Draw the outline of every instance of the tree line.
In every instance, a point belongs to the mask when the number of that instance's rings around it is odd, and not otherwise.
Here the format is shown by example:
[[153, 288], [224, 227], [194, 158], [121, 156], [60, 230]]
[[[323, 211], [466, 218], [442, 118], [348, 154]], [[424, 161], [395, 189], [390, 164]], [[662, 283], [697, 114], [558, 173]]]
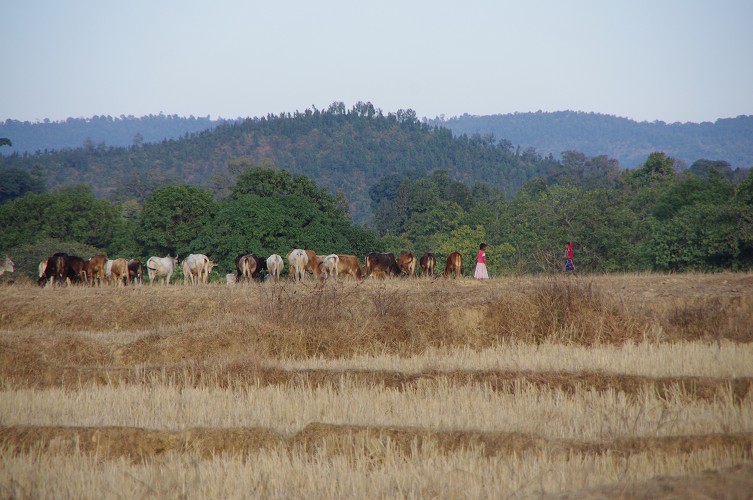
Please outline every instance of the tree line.
[[349, 253], [363, 258], [370, 251], [435, 253], [440, 260], [453, 251], [461, 251], [470, 270], [480, 242], [487, 243], [488, 266], [493, 275], [558, 271], [565, 242], [576, 241], [578, 250], [575, 257], [580, 272], [749, 270], [753, 264], [753, 174], [734, 185], [709, 161], [681, 170], [676, 161], [662, 153], [652, 153], [639, 169], [623, 171], [607, 159], [570, 152], [566, 161], [572, 170], [555, 165], [541, 176], [528, 180], [512, 198], [495, 185], [479, 182], [470, 185], [454, 177], [448, 169], [414, 170], [385, 176], [368, 191], [374, 220], [370, 228], [352, 223], [349, 201], [341, 190], [334, 197], [308, 177], [244, 159], [235, 160], [236, 176], [221, 199], [205, 188], [183, 184], [157, 188], [139, 204], [132, 199], [116, 202], [96, 198], [90, 186], [82, 185], [26, 194], [0, 205], [0, 252], [12, 255], [20, 269], [32, 274], [38, 261], [56, 251], [104, 253], [111, 257], [148, 257], [152, 255], [203, 253], [218, 261], [225, 272], [232, 270], [235, 255], [252, 252], [265, 256], [299, 247], [326, 253]]

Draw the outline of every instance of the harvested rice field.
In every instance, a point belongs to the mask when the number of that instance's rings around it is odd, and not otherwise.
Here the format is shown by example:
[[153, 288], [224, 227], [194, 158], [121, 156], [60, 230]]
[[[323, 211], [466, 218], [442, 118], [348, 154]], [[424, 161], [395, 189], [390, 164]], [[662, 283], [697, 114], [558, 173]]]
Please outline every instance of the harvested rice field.
[[39, 287], [23, 284], [0, 286], [0, 497], [18, 498], [260, 497], [265, 498], [640, 498], [750, 498], [753, 493], [753, 273], [659, 275], [654, 274], [499, 278], [488, 281], [407, 279], [319, 285], [310, 280], [302, 283], [115, 288]]

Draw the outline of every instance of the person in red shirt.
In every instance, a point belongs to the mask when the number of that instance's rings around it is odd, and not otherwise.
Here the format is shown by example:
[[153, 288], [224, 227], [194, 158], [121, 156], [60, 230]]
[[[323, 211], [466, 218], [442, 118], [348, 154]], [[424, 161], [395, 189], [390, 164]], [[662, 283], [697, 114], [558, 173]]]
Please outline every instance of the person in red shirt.
[[487, 246], [485, 243], [481, 243], [477, 258], [477, 265], [474, 274], [474, 278], [484, 280], [489, 280], [488, 272], [486, 266], [486, 255], [485, 251]]
[[573, 275], [577, 277], [577, 273], [574, 265], [573, 254], [573, 241], [567, 242], [563, 259], [564, 263], [561, 272], [562, 275], [565, 271], [572, 271]]

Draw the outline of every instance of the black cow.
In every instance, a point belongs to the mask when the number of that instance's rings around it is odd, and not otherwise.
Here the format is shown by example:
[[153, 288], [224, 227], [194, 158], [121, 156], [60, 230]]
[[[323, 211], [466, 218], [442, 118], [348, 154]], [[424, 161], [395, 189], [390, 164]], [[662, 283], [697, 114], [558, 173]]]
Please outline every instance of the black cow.
[[402, 272], [395, 258], [393, 253], [382, 253], [372, 252], [367, 255], [364, 270], [365, 277], [375, 275], [383, 277], [386, 276], [400, 276]]
[[85, 278], [85, 262], [83, 258], [62, 253], [56, 253], [48, 259], [45, 271], [38, 281], [39, 286], [43, 286], [49, 281], [56, 281], [60, 283], [67, 280], [71, 283], [76, 284], [83, 282]]
[[134, 284], [142, 285], [143, 280], [143, 274], [144, 268], [142, 263], [137, 259], [132, 259], [128, 261], [128, 273], [130, 278]]

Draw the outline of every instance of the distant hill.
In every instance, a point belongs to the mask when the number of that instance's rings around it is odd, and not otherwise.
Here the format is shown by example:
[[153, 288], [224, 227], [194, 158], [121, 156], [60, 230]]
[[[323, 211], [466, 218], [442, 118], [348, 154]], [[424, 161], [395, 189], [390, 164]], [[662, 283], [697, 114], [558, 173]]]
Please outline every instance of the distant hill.
[[643, 163], [651, 152], [663, 152], [676, 159], [682, 160], [689, 166], [698, 159], [721, 160], [729, 162], [733, 168], [750, 168], [753, 164], [753, 116], [739, 116], [735, 118], [719, 119], [714, 122], [694, 123], [637, 122], [629, 119], [602, 114], [567, 111], [478, 116], [464, 115], [447, 119], [428, 120], [428, 123], [449, 128], [455, 135], [476, 134], [483, 136], [493, 135], [496, 140], [507, 140], [514, 146], [525, 148], [532, 147], [541, 155], [553, 154], [558, 160], [563, 151], [574, 150], [590, 156], [605, 155], [618, 160], [622, 168], [633, 168]]
[[95, 116], [91, 118], [72, 118], [59, 122], [46, 120], [42, 122], [24, 122], [10, 119], [0, 123], [0, 137], [11, 138], [12, 148], [6, 147], [0, 148], [0, 154], [8, 155], [14, 153], [30, 153], [77, 148], [87, 146], [131, 146], [135, 144], [159, 142], [166, 139], [176, 139], [185, 135], [213, 128], [225, 120], [212, 120], [208, 117], [180, 117], [176, 115], [159, 114], [140, 117], [126, 116], [117, 117], [105, 116]]
[[451, 178], [472, 185], [480, 181], [495, 186], [506, 194], [513, 194], [528, 180], [545, 174], [553, 162], [534, 154], [517, 154], [505, 146], [486, 142], [480, 138], [454, 137], [448, 129], [428, 125], [419, 121], [412, 110], [402, 110], [384, 115], [369, 103], [359, 103], [348, 111], [342, 103], [334, 103], [327, 111], [311, 110], [219, 124], [210, 130], [184, 135], [177, 139], [119, 147], [93, 143], [73, 149], [35, 154], [13, 154], [0, 158], [0, 167], [14, 168], [42, 173], [47, 187], [85, 183], [92, 186], [97, 196], [123, 200], [131, 198], [142, 199], [162, 184], [180, 182], [207, 187], [220, 197], [226, 194], [239, 170], [254, 164], [270, 164], [297, 174], [306, 175], [333, 194], [339, 189], [348, 198], [354, 220], [365, 223], [372, 210], [369, 189], [387, 175], [417, 175], [439, 169], [447, 170]]

